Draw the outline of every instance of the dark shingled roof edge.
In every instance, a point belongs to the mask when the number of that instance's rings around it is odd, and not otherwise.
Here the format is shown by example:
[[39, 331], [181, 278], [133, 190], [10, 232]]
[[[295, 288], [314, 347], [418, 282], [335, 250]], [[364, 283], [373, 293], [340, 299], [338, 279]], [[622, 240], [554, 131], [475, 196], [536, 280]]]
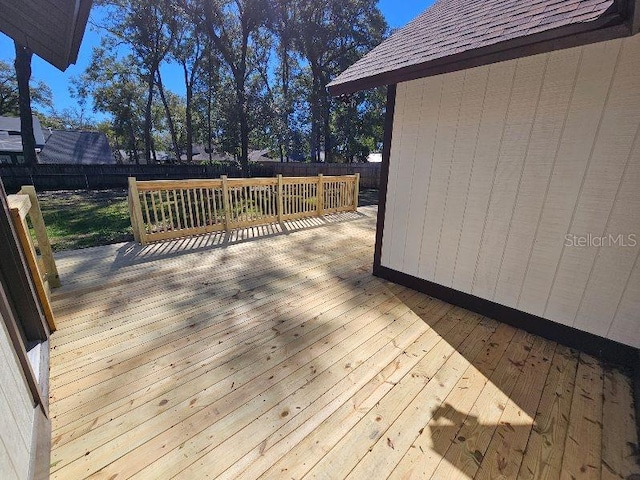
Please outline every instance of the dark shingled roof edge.
[[[328, 85], [329, 92], [336, 96], [377, 87], [460, 70], [536, 54], [629, 36], [638, 32], [640, 21], [640, 0], [534, 0], [525, 3], [512, 0], [439, 0], [437, 3], [355, 63]], [[487, 7], [496, 14], [488, 18]]]

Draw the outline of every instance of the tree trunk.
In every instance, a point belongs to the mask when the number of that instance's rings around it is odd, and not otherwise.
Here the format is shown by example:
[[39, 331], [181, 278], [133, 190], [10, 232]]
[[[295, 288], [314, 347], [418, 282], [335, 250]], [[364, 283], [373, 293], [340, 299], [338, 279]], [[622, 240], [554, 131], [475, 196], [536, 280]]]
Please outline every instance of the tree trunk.
[[32, 52], [29, 48], [21, 46], [16, 42], [14, 42], [16, 55], [15, 61], [15, 65], [19, 94], [19, 105], [21, 128], [21, 133], [24, 161], [26, 165], [32, 166], [37, 164], [36, 145], [33, 128], [33, 119], [31, 106], [30, 89], [29, 84], [31, 76], [31, 66]]
[[190, 78], [186, 64], [183, 64], [184, 76], [185, 76], [186, 98], [185, 114], [186, 146], [186, 156], [187, 162], [191, 163], [193, 159], [193, 131], [192, 110], [193, 88], [193, 82]]
[[328, 163], [332, 162], [332, 148], [331, 143], [330, 120], [330, 103], [328, 98], [325, 98], [323, 102], [322, 102], [324, 107], [323, 112], [324, 148], [325, 157], [324, 160], [327, 164]]
[[159, 68], [156, 72], [157, 76], [157, 85], [160, 96], [164, 107], [171, 138], [172, 144], [176, 157], [176, 161], [180, 162], [181, 157], [180, 150], [178, 143], [175, 127], [171, 113], [169, 105], [166, 98]]
[[136, 165], [140, 165], [140, 160], [137, 148], [134, 129], [133, 130], [133, 126], [130, 126], [129, 130], [130, 142], [130, 150], [134, 159]]
[[153, 96], [154, 84], [153, 75], [149, 74], [148, 91], [148, 95], [145, 110], [144, 135], [144, 157], [147, 164], [151, 164], [152, 136], [152, 110]]
[[248, 159], [249, 135], [248, 114], [246, 104], [246, 97], [244, 89], [244, 74], [242, 72], [236, 80], [237, 100], [240, 125], [240, 144], [241, 149], [240, 154], [240, 160], [242, 175], [245, 179], [249, 177], [249, 166]]

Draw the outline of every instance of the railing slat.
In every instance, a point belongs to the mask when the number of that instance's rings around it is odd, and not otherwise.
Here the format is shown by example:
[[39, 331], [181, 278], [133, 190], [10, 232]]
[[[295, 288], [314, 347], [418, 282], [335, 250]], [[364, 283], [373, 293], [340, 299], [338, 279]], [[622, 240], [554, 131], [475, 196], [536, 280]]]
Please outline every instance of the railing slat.
[[130, 178], [130, 208], [136, 239], [142, 243], [199, 234], [267, 224], [276, 221], [294, 220], [331, 213], [356, 210], [359, 184], [359, 175], [304, 177], [283, 177], [279, 174], [277, 178], [243, 179], [228, 179], [224, 176], [214, 180], [194, 180], [138, 182]]

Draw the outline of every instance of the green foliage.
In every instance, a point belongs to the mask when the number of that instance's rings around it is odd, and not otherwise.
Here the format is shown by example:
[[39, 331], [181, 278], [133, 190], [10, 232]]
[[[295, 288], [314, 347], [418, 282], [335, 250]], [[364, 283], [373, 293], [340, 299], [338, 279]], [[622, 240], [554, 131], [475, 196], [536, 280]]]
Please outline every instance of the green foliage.
[[[268, 149], [275, 158], [320, 159], [320, 151], [327, 151], [326, 161], [362, 161], [381, 145], [384, 92], [378, 90], [355, 95], [347, 102], [330, 98], [326, 86], [332, 79], [383, 40], [389, 28], [375, 2], [363, 0], [98, 0], [97, 4], [106, 9], [103, 45], [95, 50], [92, 63], [75, 87], [76, 98], [93, 98], [96, 110], [110, 114], [113, 124], [111, 132], [117, 147], [136, 152], [149, 149], [177, 152], [190, 157], [192, 144], [204, 145], [209, 152], [225, 152], [234, 156], [247, 172], [249, 149]], [[164, 90], [159, 67], [168, 62], [181, 66], [186, 94], [184, 98]], [[123, 51], [125, 45], [129, 55], [113, 53]]]
[[132, 240], [131, 227], [129, 216], [126, 191], [116, 190], [106, 191], [50, 192], [39, 192], [40, 202], [47, 231], [54, 251], [71, 250], [93, 246]]
[[[0, 60], [0, 116], [19, 116], [19, 106], [18, 84], [14, 67], [8, 63]], [[30, 84], [30, 90], [32, 105], [35, 112], [41, 112], [47, 109], [51, 109], [53, 105], [51, 89], [42, 81], [34, 81], [32, 80]]]

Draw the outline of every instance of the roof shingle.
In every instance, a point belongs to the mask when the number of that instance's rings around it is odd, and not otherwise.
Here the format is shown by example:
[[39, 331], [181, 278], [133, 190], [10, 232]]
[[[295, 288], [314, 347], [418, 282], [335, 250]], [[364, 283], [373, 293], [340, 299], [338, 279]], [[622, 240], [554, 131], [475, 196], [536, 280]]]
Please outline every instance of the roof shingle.
[[438, 0], [435, 4], [350, 67], [328, 85], [335, 93], [336, 87], [412, 66], [424, 64], [465, 52], [562, 27], [592, 22], [600, 19], [610, 13], [617, 13], [616, 0], [532, 0], [524, 2], [520, 0]]
[[114, 164], [115, 162], [112, 151], [105, 134], [101, 132], [79, 131], [70, 131], [54, 130], [48, 139], [39, 156], [39, 163], [54, 164]]

